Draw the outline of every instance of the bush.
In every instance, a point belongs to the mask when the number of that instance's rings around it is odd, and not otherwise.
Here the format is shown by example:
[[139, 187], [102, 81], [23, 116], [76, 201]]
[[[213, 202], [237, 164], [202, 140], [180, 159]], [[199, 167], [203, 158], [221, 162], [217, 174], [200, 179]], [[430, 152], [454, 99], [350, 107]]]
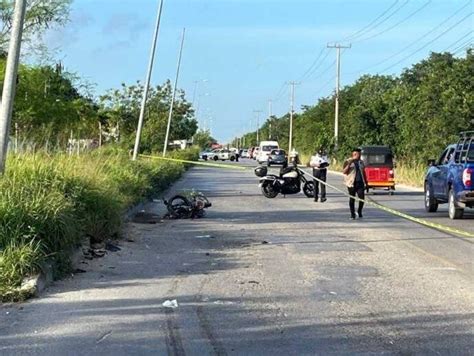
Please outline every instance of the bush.
[[[78, 245], [82, 237], [87, 236], [93, 242], [98, 242], [120, 234], [122, 215], [127, 208], [145, 198], [164, 190], [184, 172], [184, 165], [176, 162], [148, 160], [132, 162], [126, 153], [112, 149], [105, 149], [78, 156], [70, 156], [63, 154], [48, 155], [44, 153], [28, 154], [8, 157], [6, 174], [0, 181], [0, 294], [5, 299], [14, 299], [11, 291], [18, 287], [25, 276], [38, 270], [38, 265], [48, 257], [55, 259], [55, 266], [68, 266], [68, 258], [73, 248]], [[192, 158], [195, 151], [183, 152], [179, 153], [181, 157]]]

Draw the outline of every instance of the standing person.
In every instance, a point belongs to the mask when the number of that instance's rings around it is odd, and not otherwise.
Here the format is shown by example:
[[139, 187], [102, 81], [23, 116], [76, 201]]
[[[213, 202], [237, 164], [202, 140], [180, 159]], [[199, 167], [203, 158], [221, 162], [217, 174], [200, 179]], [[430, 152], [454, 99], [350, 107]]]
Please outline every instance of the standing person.
[[324, 150], [320, 149], [315, 155], [311, 157], [310, 165], [313, 169], [313, 176], [318, 179], [313, 179], [314, 185], [314, 201], [316, 202], [318, 201], [319, 191], [321, 190], [320, 200], [322, 203], [326, 201], [326, 185], [319, 181], [326, 182], [327, 178], [327, 168], [329, 165], [328, 158]]
[[[358, 148], [352, 150], [351, 158], [347, 159], [344, 163], [343, 167], [343, 171], [345, 184], [348, 188], [348, 191], [351, 196], [356, 196], [360, 199], [365, 199], [365, 192], [367, 179], [365, 173], [365, 167], [364, 163], [361, 159], [361, 150]], [[349, 204], [352, 221], [356, 218], [355, 209], [355, 199], [350, 197]], [[358, 213], [358, 217], [363, 219], [363, 212], [364, 202], [359, 200]]]

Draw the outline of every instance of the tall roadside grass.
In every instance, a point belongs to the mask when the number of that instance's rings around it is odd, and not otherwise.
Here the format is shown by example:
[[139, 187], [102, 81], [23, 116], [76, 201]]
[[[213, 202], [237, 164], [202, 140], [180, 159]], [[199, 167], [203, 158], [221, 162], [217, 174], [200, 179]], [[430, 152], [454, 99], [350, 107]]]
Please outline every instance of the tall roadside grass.
[[[103, 149], [79, 156], [41, 153], [17, 155], [9, 155], [7, 162], [7, 171], [4, 177], [0, 178], [0, 300], [5, 301], [21, 298], [17, 292], [23, 278], [38, 271], [47, 258], [53, 259], [57, 276], [66, 271], [69, 265], [69, 256], [84, 236], [92, 241], [99, 242], [119, 234], [124, 210], [141, 200], [165, 189], [182, 174], [185, 168], [183, 164], [175, 162], [152, 160], [130, 161], [127, 153], [113, 149]], [[179, 154], [181, 158], [192, 159], [196, 158], [195, 150]]]

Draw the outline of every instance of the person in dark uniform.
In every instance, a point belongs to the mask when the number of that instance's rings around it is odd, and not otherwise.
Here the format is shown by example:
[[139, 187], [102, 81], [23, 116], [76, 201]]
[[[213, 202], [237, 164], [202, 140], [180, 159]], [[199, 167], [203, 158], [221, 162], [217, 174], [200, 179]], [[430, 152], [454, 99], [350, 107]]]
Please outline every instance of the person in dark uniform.
[[313, 179], [314, 187], [314, 201], [317, 202], [319, 197], [319, 192], [321, 192], [320, 200], [322, 203], [326, 201], [326, 185], [319, 181], [326, 182], [327, 176], [327, 168], [329, 165], [328, 158], [324, 150], [325, 149], [320, 149], [315, 155], [311, 157], [310, 164], [313, 169], [313, 176], [319, 180]]
[[[343, 166], [343, 170], [345, 185], [347, 186], [349, 194], [352, 196], [356, 196], [360, 199], [365, 199], [365, 195], [366, 185], [367, 180], [365, 172], [365, 167], [364, 163], [361, 159], [361, 150], [358, 148], [353, 149], [351, 157], [345, 161]], [[352, 221], [356, 218], [355, 209], [355, 199], [350, 197], [349, 204]], [[363, 219], [363, 212], [364, 202], [359, 201], [358, 212], [358, 217]]]

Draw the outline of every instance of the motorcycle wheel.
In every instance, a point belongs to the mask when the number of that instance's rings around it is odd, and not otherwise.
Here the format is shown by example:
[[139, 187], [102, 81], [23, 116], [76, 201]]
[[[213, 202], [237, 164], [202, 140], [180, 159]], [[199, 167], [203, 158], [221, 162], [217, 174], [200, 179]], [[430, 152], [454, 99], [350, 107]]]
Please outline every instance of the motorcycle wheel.
[[274, 198], [278, 195], [278, 191], [275, 189], [271, 183], [272, 182], [265, 181], [267, 182], [264, 182], [261, 188], [263, 195], [267, 198]]
[[192, 203], [185, 197], [180, 195], [176, 195], [169, 200], [167, 204], [167, 208], [171, 216], [175, 218], [185, 218], [189, 217], [192, 211]]
[[303, 191], [306, 197], [309, 198], [314, 198], [314, 184], [312, 181], [308, 181], [304, 184], [303, 189]]

